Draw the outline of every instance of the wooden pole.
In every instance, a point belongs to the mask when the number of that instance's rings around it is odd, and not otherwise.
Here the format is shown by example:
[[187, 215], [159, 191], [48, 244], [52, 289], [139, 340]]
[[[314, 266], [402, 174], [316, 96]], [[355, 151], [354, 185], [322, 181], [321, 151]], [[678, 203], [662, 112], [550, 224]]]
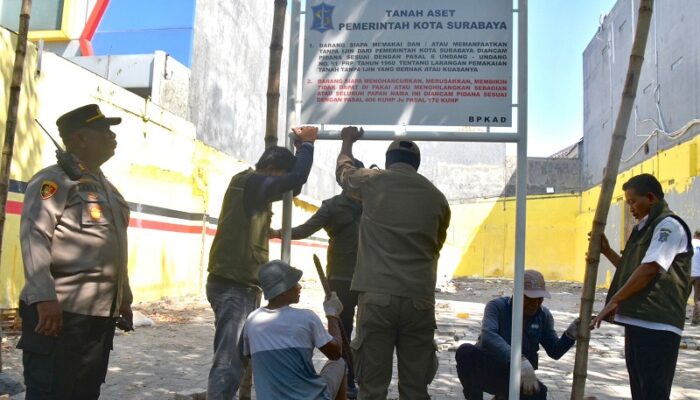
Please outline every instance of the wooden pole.
[[[350, 341], [346, 333], [345, 328], [341, 320], [338, 318], [338, 323], [340, 327], [340, 332], [342, 343], [342, 353], [347, 365], [348, 370], [352, 371], [354, 364], [352, 360], [352, 355], [350, 345]], [[320, 281], [324, 290], [326, 300], [330, 299], [332, 292], [320, 260], [316, 254], [314, 254], [313, 259]]]
[[[31, 0], [22, 0], [19, 27], [11, 85], [5, 130], [5, 134], [0, 169], [0, 255], [1, 257], [4, 232], [4, 227], [6, 219], [6, 206], [9, 188], [10, 174], [17, 123], [17, 118], [25, 60], [31, 5]], [[2, 370], [2, 352], [0, 348], [0, 373]], [[0, 337], [2, 333], [0, 327]]]
[[274, 13], [270, 49], [268, 79], [267, 100], [266, 130], [265, 135], [265, 146], [266, 148], [276, 145], [278, 140], [277, 133], [279, 113], [280, 85], [281, 68], [285, 23], [285, 19], [287, 4], [287, 0], [274, 0]]
[[624, 145], [631, 112], [635, 101], [637, 89], [643, 63], [653, 8], [653, 0], [640, 0], [637, 24], [619, 110], [612, 136], [612, 140], [599, 198], [594, 218], [588, 250], [587, 263], [581, 300], [580, 315], [581, 321], [577, 339], [575, 363], [571, 400], [583, 400], [587, 375], [588, 349], [589, 345], [591, 316], [595, 295], [596, 281], [600, 256], [600, 239], [604, 231], [620, 164], [621, 155]]

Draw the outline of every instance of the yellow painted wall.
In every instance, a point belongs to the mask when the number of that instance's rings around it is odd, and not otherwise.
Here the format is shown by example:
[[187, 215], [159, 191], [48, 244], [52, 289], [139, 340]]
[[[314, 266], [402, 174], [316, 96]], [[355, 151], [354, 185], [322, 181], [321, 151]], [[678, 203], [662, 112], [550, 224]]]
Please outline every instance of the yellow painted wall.
[[[4, 237], [0, 262], [0, 308], [7, 303], [6, 299], [16, 295], [23, 285], [23, 273], [18, 243], [19, 221], [19, 215], [7, 214], [4, 230]], [[28, 46], [21, 93], [17, 128], [17, 132], [25, 132], [33, 127], [32, 115], [36, 115], [38, 111], [36, 81], [31, 72], [31, 66], [36, 64], [37, 52], [35, 46]], [[0, 71], [3, 81], [0, 96], [0, 136], [4, 143], [4, 132], [7, 120], [11, 79], [14, 62], [14, 51], [16, 43], [16, 36], [10, 34], [5, 29], [0, 29]], [[29, 136], [15, 141], [15, 152], [11, 174], [12, 179], [20, 179], [27, 176], [30, 168], [38, 169], [41, 164], [38, 160], [38, 152], [32, 149], [41, 145], [36, 137]], [[8, 196], [8, 203], [12, 201], [21, 201], [22, 196], [11, 192]]]
[[[585, 256], [588, 247], [587, 235], [591, 229], [600, 192], [600, 185], [578, 195], [566, 196], [530, 196], [527, 201], [526, 267], [540, 270], [547, 279], [583, 281], [586, 265]], [[455, 276], [513, 277], [515, 205], [514, 198], [477, 201], [465, 204], [452, 205], [452, 220], [446, 248], [441, 257], [441, 270], [451, 272]], [[662, 152], [618, 175], [606, 228], [606, 232], [613, 246], [620, 248], [626, 240], [624, 228], [624, 204], [622, 184], [635, 175], [642, 173], [652, 173], [662, 184], [671, 208], [677, 211], [687, 222], [700, 219], [700, 208], [673, 203], [681, 201], [699, 202], [684, 196], [697, 179], [700, 163], [698, 152], [700, 145], [700, 135]], [[612, 273], [612, 265], [603, 257], [599, 266], [598, 284], [604, 286], [608, 284]]]
[[[453, 276], [474, 276], [512, 277], [514, 269], [515, 235], [515, 202], [512, 197], [466, 204], [452, 205], [452, 222], [455, 232], [450, 238], [450, 244], [460, 246], [463, 251]], [[527, 202], [526, 266], [542, 271], [549, 279], [568, 280], [575, 280], [577, 275], [575, 267], [574, 254], [576, 229], [575, 222], [579, 201], [577, 196], [548, 196], [546, 197], [530, 197]]]

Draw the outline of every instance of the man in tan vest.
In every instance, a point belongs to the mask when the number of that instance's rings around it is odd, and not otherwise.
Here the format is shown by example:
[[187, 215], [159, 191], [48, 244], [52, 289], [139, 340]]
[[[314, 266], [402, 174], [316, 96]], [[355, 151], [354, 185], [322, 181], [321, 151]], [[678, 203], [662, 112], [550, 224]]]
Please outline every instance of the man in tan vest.
[[341, 133], [343, 143], [337, 163], [336, 176], [338, 183], [346, 190], [361, 198], [363, 207], [360, 229], [357, 262], [351, 289], [359, 292], [356, 336], [351, 345], [357, 381], [360, 387], [359, 399], [386, 399], [392, 372], [393, 351], [396, 347], [398, 363], [399, 397], [409, 399], [429, 399], [427, 388], [438, 369], [434, 341], [435, 320], [434, 297], [439, 253], [445, 240], [450, 218], [450, 208], [444, 195], [429, 181], [417, 172], [420, 162], [420, 152], [415, 143], [407, 140], [397, 140], [391, 143], [386, 153], [386, 170], [358, 168], [353, 165], [352, 146], [363, 134], [355, 127], [345, 127]]
[[244, 371], [244, 362], [239, 350], [239, 339], [247, 316], [259, 306], [260, 287], [258, 277], [259, 267], [268, 262], [268, 245], [271, 216], [271, 202], [281, 199], [283, 193], [293, 190], [297, 195], [307, 179], [313, 160], [314, 143], [318, 129], [314, 127], [295, 128], [295, 132], [299, 137], [296, 156], [285, 148], [274, 146], [265, 150], [255, 167], [239, 173], [232, 178], [223, 201], [216, 234], [210, 250], [206, 293], [215, 315], [214, 357], [208, 380], [207, 399], [212, 400], [232, 400], [239, 388]]

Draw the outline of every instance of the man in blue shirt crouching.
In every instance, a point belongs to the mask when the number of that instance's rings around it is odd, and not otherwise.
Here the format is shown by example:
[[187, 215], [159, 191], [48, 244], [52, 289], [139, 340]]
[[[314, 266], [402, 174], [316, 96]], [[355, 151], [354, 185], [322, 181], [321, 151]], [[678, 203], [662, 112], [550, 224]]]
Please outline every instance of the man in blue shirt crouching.
[[[493, 393], [497, 399], [508, 398], [511, 345], [512, 297], [505, 296], [489, 301], [485, 308], [480, 336], [476, 345], [468, 344], [461, 345], [456, 352], [457, 369], [465, 398], [469, 400], [483, 400], [483, 392]], [[575, 320], [560, 337], [556, 333], [551, 312], [542, 305], [544, 297], [552, 298], [545, 286], [545, 282], [541, 273], [534, 270], [526, 270], [524, 280], [524, 314], [522, 344], [521, 383], [521, 399], [546, 399], [547, 387], [535, 376], [535, 371], [538, 367], [538, 355], [539, 345], [543, 346], [550, 357], [558, 360], [572, 347], [575, 342], [579, 321]]]

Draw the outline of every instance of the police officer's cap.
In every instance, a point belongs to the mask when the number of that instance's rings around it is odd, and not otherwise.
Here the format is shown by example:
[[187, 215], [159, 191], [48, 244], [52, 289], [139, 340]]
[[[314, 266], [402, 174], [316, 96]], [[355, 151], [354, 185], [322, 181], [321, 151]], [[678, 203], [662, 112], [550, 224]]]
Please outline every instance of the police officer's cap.
[[109, 118], [104, 115], [97, 104], [89, 104], [75, 109], [64, 114], [55, 121], [62, 138], [83, 127], [96, 127], [100, 128], [120, 124], [122, 119], [118, 117], [111, 117]]

